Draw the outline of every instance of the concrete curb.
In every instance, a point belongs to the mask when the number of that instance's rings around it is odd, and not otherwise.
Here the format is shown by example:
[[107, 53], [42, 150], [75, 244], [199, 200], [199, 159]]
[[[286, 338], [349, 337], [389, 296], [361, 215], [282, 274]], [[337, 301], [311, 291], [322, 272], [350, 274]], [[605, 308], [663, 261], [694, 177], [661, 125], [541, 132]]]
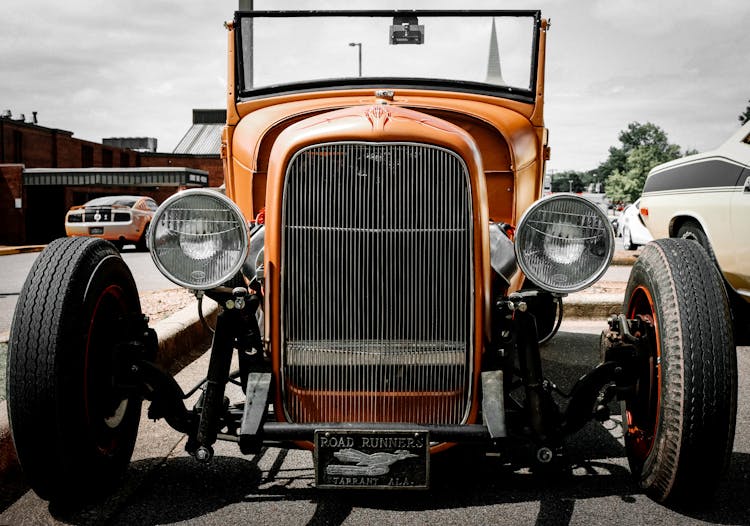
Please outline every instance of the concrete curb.
[[611, 265], [620, 266], [632, 266], [638, 258], [639, 253], [635, 252], [631, 253], [615, 253], [612, 260]]
[[44, 249], [47, 245], [27, 245], [25, 246], [0, 246], [0, 256], [31, 252], [38, 252]]
[[600, 293], [596, 294], [584, 293], [574, 293], [563, 299], [564, 319], [597, 319], [606, 320], [610, 315], [622, 313], [624, 293], [622, 293]]
[[[207, 337], [207, 333], [198, 316], [196, 304], [193, 303], [169, 317], [156, 323], [154, 327], [159, 341], [159, 351], [157, 364], [166, 369], [180, 368], [188, 363], [182, 363], [190, 353], [205, 343]], [[4, 399], [0, 404], [0, 486], [5, 487], [21, 483], [22, 477], [9, 427], [7, 404]], [[214, 324], [218, 312], [218, 304], [209, 298], [204, 297], [203, 309], [205, 317], [209, 323]]]
[[[199, 320], [196, 304], [191, 304], [169, 317], [158, 322], [153, 328], [157, 334], [159, 345], [157, 364], [166, 369], [170, 369], [178, 365], [183, 366], [188, 364], [181, 363], [181, 359], [190, 351], [200, 347], [205, 341], [207, 337], [207, 331]], [[218, 303], [207, 297], [203, 297], [203, 308], [204, 316], [210, 325], [214, 325], [218, 311]]]

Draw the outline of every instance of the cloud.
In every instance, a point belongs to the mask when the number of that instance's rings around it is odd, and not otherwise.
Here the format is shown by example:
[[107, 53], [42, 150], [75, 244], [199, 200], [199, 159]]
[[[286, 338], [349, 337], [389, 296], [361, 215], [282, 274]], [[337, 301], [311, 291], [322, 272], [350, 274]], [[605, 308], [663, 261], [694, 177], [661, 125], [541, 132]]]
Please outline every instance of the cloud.
[[226, 76], [226, 32], [222, 26], [223, 21], [231, 17], [233, 6], [223, 10], [214, 3], [134, 0], [125, 2], [38, 1], [4, 0], [4, 15], [0, 20], [0, 53], [4, 80], [0, 86], [0, 101], [15, 113], [39, 112], [40, 124], [72, 130], [76, 136], [97, 141], [106, 136], [141, 135], [158, 136], [161, 149], [171, 150], [190, 124], [191, 106], [220, 107], [224, 105], [224, 90], [216, 89], [214, 78]]
[[[664, 127], [673, 143], [708, 150], [724, 140], [738, 125], [737, 117], [750, 99], [750, 73], [746, 55], [750, 45], [750, 3], [745, 0], [720, 0], [707, 4], [684, 0], [636, 1], [629, 2], [541, 0], [532, 4], [553, 20], [548, 37], [546, 124], [551, 129], [552, 166], [559, 169], [591, 169], [606, 157], [609, 146], [616, 144], [618, 132], [633, 120], [650, 121]], [[196, 0], [130, 0], [126, 2], [86, 2], [79, 0], [3, 0], [3, 15], [0, 19], [0, 110], [10, 109], [16, 114], [37, 111], [42, 125], [72, 130], [79, 137], [97, 141], [106, 136], [157, 136], [160, 151], [171, 151], [190, 124], [192, 107], [225, 107], [227, 35], [221, 24], [231, 18], [238, 2], [200, 2]], [[255, 0], [257, 9], [351, 9], [351, 0]], [[457, 8], [456, 3], [446, 0], [385, 0], [358, 3], [355, 8]], [[497, 0], [477, 0], [462, 4], [460, 8], [497, 9]], [[531, 5], [526, 0], [507, 0], [500, 7], [528, 9]]]

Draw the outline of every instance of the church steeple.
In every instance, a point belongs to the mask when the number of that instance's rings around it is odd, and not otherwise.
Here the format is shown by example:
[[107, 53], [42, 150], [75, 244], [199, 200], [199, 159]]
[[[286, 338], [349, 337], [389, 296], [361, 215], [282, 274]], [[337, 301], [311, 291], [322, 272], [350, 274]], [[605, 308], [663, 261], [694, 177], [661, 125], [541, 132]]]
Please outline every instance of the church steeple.
[[495, 20], [493, 16], [491, 30], [486, 82], [491, 84], [500, 85], [504, 85], [505, 82], [502, 76], [498, 42], [496, 32]]

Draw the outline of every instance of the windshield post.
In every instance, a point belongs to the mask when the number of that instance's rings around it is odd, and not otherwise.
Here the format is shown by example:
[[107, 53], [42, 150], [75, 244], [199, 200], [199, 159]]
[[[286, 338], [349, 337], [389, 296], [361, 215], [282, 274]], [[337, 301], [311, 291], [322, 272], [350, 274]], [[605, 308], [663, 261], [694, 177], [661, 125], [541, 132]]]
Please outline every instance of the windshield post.
[[545, 19], [541, 19], [538, 25], [538, 35], [535, 44], [535, 55], [537, 58], [536, 69], [536, 89], [534, 111], [530, 119], [532, 123], [537, 126], [543, 126], [544, 93], [545, 81], [545, 66], [546, 40], [547, 32], [550, 26], [549, 20]]

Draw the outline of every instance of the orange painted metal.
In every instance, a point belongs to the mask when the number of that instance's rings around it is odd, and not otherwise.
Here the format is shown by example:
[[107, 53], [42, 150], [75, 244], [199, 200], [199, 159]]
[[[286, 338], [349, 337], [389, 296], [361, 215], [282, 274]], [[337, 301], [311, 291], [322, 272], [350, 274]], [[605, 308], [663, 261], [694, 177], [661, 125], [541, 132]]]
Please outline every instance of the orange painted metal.
[[367, 393], [353, 391], [343, 392], [335, 392], [307, 391], [288, 384], [289, 395], [295, 399], [301, 417], [307, 422], [406, 422], [418, 424], [428, 424], [432, 422], [441, 422], [444, 414], [463, 403], [465, 394], [460, 390], [449, 392], [386, 392], [378, 393], [378, 403], [361, 402]]
[[[472, 135], [481, 154], [485, 173], [486, 184], [492, 197], [489, 203], [491, 219], [515, 224], [521, 212], [541, 196], [546, 130], [532, 125], [528, 118], [498, 102], [492, 104], [484, 97], [465, 96], [460, 99], [422, 92], [418, 95], [410, 96], [398, 90], [393, 101], [388, 102], [389, 107], [403, 107], [421, 112], [428, 116], [437, 116], [464, 129]], [[231, 174], [228, 178], [233, 184], [231, 195], [243, 209], [249, 221], [265, 204], [265, 180], [271, 147], [284, 129], [303, 119], [349, 107], [380, 103], [373, 90], [369, 90], [368, 96], [356, 94], [309, 100], [286, 102], [257, 109], [242, 119], [233, 129]], [[521, 187], [519, 192], [514, 191], [517, 184]]]
[[[281, 206], [285, 169], [292, 155], [304, 147], [316, 144], [342, 141], [387, 142], [421, 142], [446, 148], [458, 154], [466, 162], [472, 187], [472, 206], [474, 214], [474, 270], [476, 287], [475, 296], [475, 359], [472, 399], [477, 397], [481, 357], [485, 336], [485, 321], [489, 319], [490, 278], [487, 198], [480, 153], [474, 140], [465, 130], [448, 122], [412, 110], [384, 104], [351, 107], [303, 120], [285, 129], [277, 138], [271, 152], [267, 175], [266, 196], [265, 264], [272, 276], [266, 278], [266, 319], [270, 321], [267, 328], [272, 350], [280, 348], [281, 341], [279, 293], [280, 287], [279, 273], [281, 253]], [[280, 353], [272, 352], [273, 369], [277, 374], [280, 369]], [[477, 404], [473, 404], [468, 420], [475, 421], [478, 409]], [[276, 393], [276, 407], [283, 407], [280, 386]], [[279, 419], [285, 416], [278, 411]]]

